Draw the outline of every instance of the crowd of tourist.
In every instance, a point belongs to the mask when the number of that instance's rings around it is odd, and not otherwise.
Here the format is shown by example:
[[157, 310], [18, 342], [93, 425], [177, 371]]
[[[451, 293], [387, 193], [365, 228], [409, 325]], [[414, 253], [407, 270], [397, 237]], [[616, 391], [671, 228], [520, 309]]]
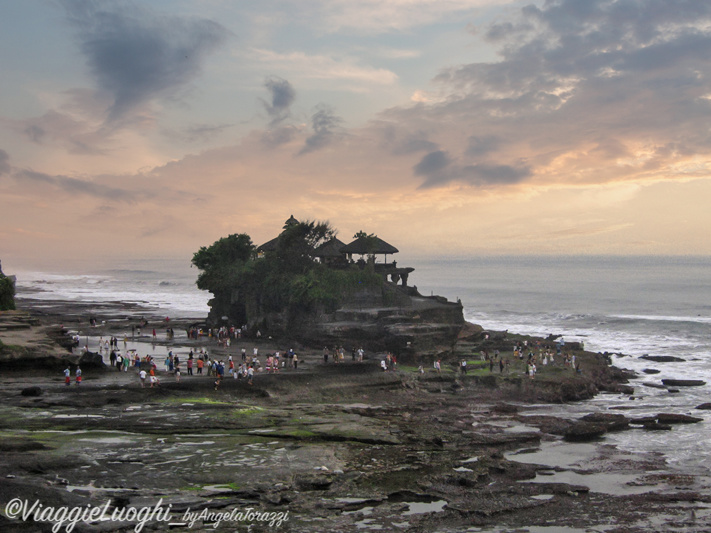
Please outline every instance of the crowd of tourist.
[[[239, 352], [240, 361], [235, 361], [232, 355], [212, 357], [204, 347], [197, 349], [190, 348], [189, 352], [182, 357], [169, 348], [163, 363], [162, 373], [174, 376], [175, 382], [180, 382], [183, 371], [189, 376], [204, 376], [214, 380], [215, 390], [219, 389], [225, 377], [231, 377], [235, 380], [245, 379], [252, 386], [255, 374], [277, 374], [286, 369], [298, 370], [300, 358], [292, 348], [286, 351], [277, 350], [266, 354], [260, 359], [259, 346], [254, 346], [250, 354], [243, 345]], [[98, 342], [99, 355], [107, 354], [111, 367], [120, 372], [127, 372], [133, 368], [137, 373], [142, 387], [156, 387], [160, 385], [158, 365], [152, 355], [140, 356], [136, 349], [127, 349], [128, 337], [123, 336], [123, 350], [119, 350], [119, 337], [112, 336], [105, 339], [101, 337]], [[522, 340], [513, 345], [513, 359], [524, 363], [524, 373], [533, 379], [539, 366], [556, 365], [556, 360], [580, 373], [580, 368], [575, 356], [563, 352], [564, 342], [560, 340], [554, 344]], [[194, 326], [187, 330], [188, 339], [216, 343], [223, 352], [234, 340], [243, 339], [247, 330], [246, 326], [239, 327], [201, 328]], [[497, 367], [500, 374], [509, 374], [510, 360], [502, 356], [497, 348], [491, 353], [484, 348], [481, 352], [481, 359], [489, 368], [490, 373]], [[323, 347], [323, 364], [344, 364], [346, 359], [346, 350], [343, 346]], [[380, 362], [380, 368], [385, 372], [397, 370], [397, 359], [393, 353], [387, 352]], [[363, 362], [365, 354], [363, 347], [352, 347], [350, 351], [350, 361]], [[460, 374], [467, 375], [468, 361], [462, 358], [457, 366]], [[65, 384], [71, 385], [71, 371], [69, 367], [64, 370]], [[434, 372], [442, 373], [441, 360], [437, 359], [433, 362]], [[81, 384], [81, 370], [78, 366], [74, 372], [76, 385]], [[141, 335], [141, 326], [148, 326], [146, 322], [137, 327], [132, 327], [132, 335]], [[174, 334], [171, 327], [166, 332], [166, 340], [173, 340]], [[252, 331], [250, 336], [261, 339], [261, 332]], [[420, 375], [426, 372], [421, 364], [418, 369]], [[155, 339], [157, 333], [154, 328], [151, 333]], [[88, 352], [88, 345], [83, 349]]]

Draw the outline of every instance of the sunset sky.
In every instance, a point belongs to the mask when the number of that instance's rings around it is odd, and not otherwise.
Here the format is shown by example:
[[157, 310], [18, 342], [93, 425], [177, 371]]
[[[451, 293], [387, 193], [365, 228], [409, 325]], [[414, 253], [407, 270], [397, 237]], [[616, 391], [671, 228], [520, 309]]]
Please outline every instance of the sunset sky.
[[249, 233], [257, 245], [276, 236], [287, 218], [330, 221], [345, 243], [361, 228], [415, 254], [711, 254], [711, 2], [693, 0], [563, 0], [515, 2], [489, 0], [161, 0], [107, 2], [84, 0], [0, 0], [0, 258], [4, 266], [22, 267], [80, 257], [187, 256], [228, 233]]

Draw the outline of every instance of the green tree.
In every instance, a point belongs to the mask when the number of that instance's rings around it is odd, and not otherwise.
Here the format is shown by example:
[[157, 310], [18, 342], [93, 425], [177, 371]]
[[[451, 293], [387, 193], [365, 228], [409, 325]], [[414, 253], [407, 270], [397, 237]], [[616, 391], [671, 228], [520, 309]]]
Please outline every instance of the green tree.
[[0, 311], [13, 310], [16, 308], [14, 299], [15, 293], [15, 285], [13, 279], [5, 276], [0, 265]]
[[318, 247], [335, 236], [337, 232], [326, 222], [305, 221], [287, 226], [278, 238], [277, 244], [276, 255], [284, 270], [288, 272], [299, 273], [305, 273], [313, 268], [315, 260], [315, 252]]
[[15, 291], [15, 286], [11, 278], [4, 275], [0, 271], [0, 311], [13, 310], [16, 308], [14, 299]]
[[253, 258], [255, 253], [255, 248], [248, 234], [232, 234], [217, 241], [208, 247], [202, 247], [193, 255], [192, 264], [203, 271], [199, 274], [197, 281], [198, 288], [209, 291], [214, 294], [222, 290], [231, 288], [238, 284], [240, 276], [247, 262]]
[[247, 293], [249, 277], [245, 273], [249, 271], [251, 264], [256, 252], [250, 237], [246, 234], [232, 234], [217, 241], [208, 247], [202, 247], [193, 255], [192, 264], [202, 271], [198, 276], [196, 283], [199, 289], [210, 291], [215, 297], [209, 302], [215, 318], [227, 315], [239, 324], [247, 322], [246, 300], [243, 296]]
[[314, 260], [316, 249], [337, 234], [328, 222], [296, 221], [286, 225], [277, 239], [275, 250], [267, 252], [258, 258], [250, 237], [245, 234], [236, 234], [219, 240], [208, 247], [202, 247], [193, 257], [192, 263], [202, 271], [197, 278], [197, 286], [201, 289], [211, 291], [215, 296], [210, 302], [212, 318], [217, 318], [227, 314], [235, 322], [252, 324], [263, 320], [273, 312], [287, 319], [287, 325], [295, 323], [316, 311], [333, 311], [357, 290], [373, 286], [382, 287], [382, 278], [370, 272], [365, 272], [358, 268], [335, 270]]

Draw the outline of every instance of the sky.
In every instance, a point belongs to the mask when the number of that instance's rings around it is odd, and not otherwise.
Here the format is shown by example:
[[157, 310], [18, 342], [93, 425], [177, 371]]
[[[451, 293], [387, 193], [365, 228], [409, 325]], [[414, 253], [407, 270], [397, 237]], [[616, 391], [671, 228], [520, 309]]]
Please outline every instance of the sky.
[[359, 230], [376, 234], [402, 251], [425, 256], [495, 254], [711, 254], [711, 129], [711, 3], [694, 0], [560, 0], [524, 2], [499, 0], [156, 0], [110, 2], [89, 0], [0, 0], [0, 261], [16, 268], [99, 258], [190, 257], [198, 249], [232, 233], [248, 233], [257, 246], [277, 235], [288, 218], [331, 222], [345, 243]]

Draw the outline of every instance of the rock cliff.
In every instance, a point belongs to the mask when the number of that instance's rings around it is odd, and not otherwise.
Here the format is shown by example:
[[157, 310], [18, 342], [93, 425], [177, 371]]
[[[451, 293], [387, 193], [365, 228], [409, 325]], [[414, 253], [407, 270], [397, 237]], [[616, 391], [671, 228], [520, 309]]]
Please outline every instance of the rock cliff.
[[360, 346], [373, 351], [391, 351], [399, 355], [402, 361], [417, 354], [451, 351], [464, 324], [464, 319], [461, 304], [449, 302], [443, 298], [402, 294], [396, 305], [386, 306], [376, 298], [364, 298], [357, 302], [348, 302], [333, 313], [324, 313], [307, 322], [301, 332], [301, 337], [310, 344], [320, 344], [331, 346], [338, 344], [347, 347], [356, 347]]
[[254, 332], [257, 328], [263, 334], [313, 347], [326, 347], [342, 346], [348, 350], [362, 347], [368, 351], [392, 351], [404, 361], [416, 355], [433, 354], [451, 351], [456, 343], [460, 332], [465, 324], [461, 302], [450, 302], [439, 296], [426, 297], [419, 294], [414, 288], [398, 286], [388, 282], [380, 289], [370, 289], [357, 292], [332, 311], [319, 310], [294, 317], [285, 313], [267, 313], [252, 317], [249, 324]]

